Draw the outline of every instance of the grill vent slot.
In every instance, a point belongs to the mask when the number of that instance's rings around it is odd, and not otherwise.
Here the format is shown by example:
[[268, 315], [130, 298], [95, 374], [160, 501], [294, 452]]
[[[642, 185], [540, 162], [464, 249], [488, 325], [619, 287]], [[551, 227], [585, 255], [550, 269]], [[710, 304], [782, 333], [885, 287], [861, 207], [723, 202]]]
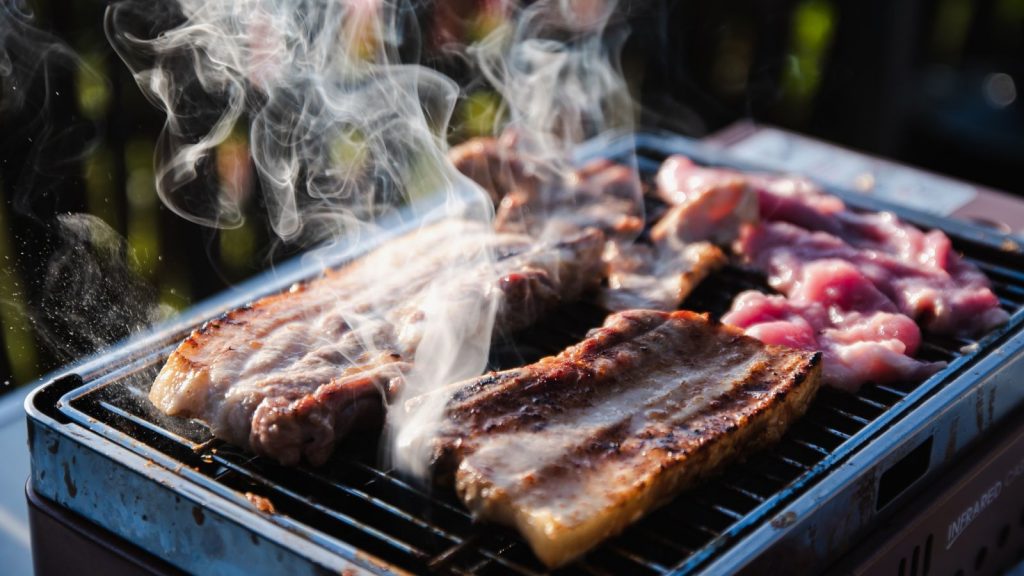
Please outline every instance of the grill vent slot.
[[882, 474], [879, 480], [876, 502], [876, 510], [880, 510], [906, 491], [929, 470], [933, 439], [929, 436], [927, 439], [890, 467]]

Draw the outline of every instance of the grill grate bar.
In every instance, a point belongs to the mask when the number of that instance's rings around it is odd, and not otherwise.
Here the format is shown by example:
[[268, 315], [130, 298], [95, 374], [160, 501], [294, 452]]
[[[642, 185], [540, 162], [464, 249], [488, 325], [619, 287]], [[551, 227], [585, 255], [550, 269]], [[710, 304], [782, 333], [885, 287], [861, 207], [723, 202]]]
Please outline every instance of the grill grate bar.
[[851, 437], [851, 435], [847, 434], [825, 424], [816, 421], [814, 422], [810, 422], [815, 428], [835, 437], [841, 440], [845, 440]]
[[218, 455], [214, 453], [213, 458], [220, 464], [228, 468], [251, 482], [264, 487], [287, 498], [300, 502], [322, 514], [371, 536], [405, 554], [422, 560], [431, 556], [427, 552], [387, 534], [352, 517], [287, 488], [264, 477], [240, 465]]
[[703, 533], [712, 538], [717, 537], [721, 532], [718, 530], [704, 525], [699, 522], [691, 522], [687, 526]]
[[993, 289], [996, 293], [1000, 293], [1006, 296], [1011, 296], [1014, 298], [1006, 298], [1016, 304], [1024, 299], [1024, 287], [998, 282], [993, 282]]
[[732, 518], [735, 520], [741, 520], [745, 515], [745, 513], [741, 513], [730, 509], [722, 505], [718, 504], [709, 504], [710, 508], [716, 511]]
[[956, 358], [958, 354], [952, 350], [929, 341], [923, 341], [918, 345], [919, 355], [925, 352], [928, 352], [940, 359], [949, 360]]
[[734, 519], [735, 520], [741, 519], [744, 515], [744, 514], [731, 509], [718, 502], [712, 501], [708, 499], [708, 495], [698, 495], [694, 494], [693, 500], [708, 509], [719, 513]]
[[725, 489], [734, 492], [760, 503], [766, 500], [766, 498], [756, 493], [731, 483], [721, 485]]
[[997, 294], [997, 297], [1001, 307], [1008, 311], [1012, 311], [1019, 307], [1021, 303]]
[[[440, 507], [448, 511], [453, 512], [468, 520], [472, 518], [466, 510], [450, 504], [442, 499], [431, 497], [413, 485], [396, 477], [390, 473], [384, 472], [357, 460], [347, 462], [360, 470], [370, 473], [376, 478], [398, 487], [407, 492], [421, 498], [430, 500], [432, 505]], [[504, 550], [493, 551], [485, 547], [476, 547], [476, 551], [486, 558], [481, 561], [479, 566], [471, 568], [468, 573], [476, 572], [489, 562], [495, 562], [505, 567], [524, 574], [540, 574], [520, 564], [511, 561], [503, 556]], [[424, 523], [443, 534], [456, 543], [453, 548], [468, 548], [467, 542], [474, 537], [473, 533], [466, 538], [461, 538], [431, 524]], [[436, 562], [452, 549], [449, 549], [435, 557], [432, 563]], [[346, 490], [353, 490], [339, 485], [338, 488]], [[511, 542], [506, 548], [516, 545]]]
[[873, 386], [875, 390], [876, 389], [898, 397], [900, 399], [901, 399], [907, 396], [907, 393], [896, 388], [885, 385], [876, 384]]
[[889, 408], [889, 406], [883, 403], [872, 400], [869, 398], [867, 398], [860, 394], [858, 394], [851, 396], [857, 403], [865, 405], [878, 412], [879, 413], [883, 412]]
[[829, 409], [832, 412], [842, 417], [847, 419], [852, 420], [862, 425], [866, 425], [870, 423], [871, 420], [851, 413], [838, 407], [830, 406]]
[[475, 573], [482, 571], [488, 564], [497, 564], [502, 566], [517, 573], [529, 576], [541, 576], [542, 572], [527, 567], [519, 563], [513, 561], [504, 556], [516, 545], [512, 543], [494, 552], [485, 547], [478, 548], [478, 551], [484, 556], [484, 560], [473, 566], [468, 572]]
[[822, 447], [801, 439], [795, 438], [791, 441], [799, 445], [807, 448], [824, 456], [830, 455], [831, 451]]
[[401, 488], [406, 491], [427, 499], [431, 499], [433, 504], [444, 508], [449, 511], [454, 512], [470, 520], [471, 516], [465, 509], [453, 505], [441, 499], [431, 497], [411, 484], [359, 461], [351, 461], [350, 464], [372, 474], [378, 478]]
[[782, 487], [789, 484], [790, 480], [763, 469], [748, 469], [752, 478], [756, 478], [762, 480], [767, 480], [771, 483], [778, 484], [775, 488], [770, 491], [774, 493]]
[[999, 285], [1020, 286], [1024, 285], [1024, 273], [986, 260], [971, 256], [964, 258], [986, 273], [986, 275], [994, 285]]
[[106, 400], [99, 400], [98, 405], [105, 410], [132, 422], [134, 424], [151, 432], [162, 436], [170, 440], [186, 445], [194, 450], [198, 445], [183, 437], [163, 428], [156, 424], [149, 421]]
[[[394, 506], [355, 488], [341, 484], [330, 484], [333, 488], [369, 503], [392, 515], [400, 518], [436, 535], [451, 541], [456, 544], [462, 543], [463, 538], [424, 521]], [[302, 469], [305, 476], [314, 482], [324, 483], [316, 476]]]

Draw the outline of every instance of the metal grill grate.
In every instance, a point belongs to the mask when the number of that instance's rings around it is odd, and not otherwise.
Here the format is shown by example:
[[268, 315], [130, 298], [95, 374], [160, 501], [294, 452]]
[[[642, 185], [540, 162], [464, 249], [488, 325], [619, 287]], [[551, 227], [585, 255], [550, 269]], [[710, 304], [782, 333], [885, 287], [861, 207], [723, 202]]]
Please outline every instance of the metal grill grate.
[[[73, 400], [70, 409], [112, 431], [159, 452], [180, 465], [180, 472], [225, 497], [238, 500], [264, 498], [274, 506], [273, 520], [312, 535], [326, 547], [339, 540], [398, 568], [412, 571], [464, 574], [541, 573], [545, 570], [515, 533], [498, 527], [474, 525], [466, 511], [451, 493], [430, 493], [377, 465], [377, 447], [354, 442], [341, 446], [338, 456], [322, 469], [284, 468], [213, 439], [202, 425], [170, 419], [155, 411], [144, 397], [169, 348], [146, 363]], [[948, 361], [950, 367], [921, 384], [867, 385], [854, 395], [823, 389], [804, 418], [791, 428], [778, 446], [730, 467], [719, 479], [682, 495], [570, 567], [564, 573], [611, 574], [654, 574], [692, 571], [752, 527], [766, 521], [770, 512], [805, 488], [825, 478], [830, 469], [957, 374], [999, 336], [994, 334], [979, 343], [967, 340], [928, 338], [921, 348], [920, 357]], [[576, 305], [518, 338], [515, 345], [497, 345], [491, 356], [494, 368], [529, 362], [578, 340], [587, 328], [600, 324], [604, 313], [590, 305]], [[995, 248], [962, 240], [957, 247], [990, 276], [1003, 307], [1014, 314], [1024, 305], [1024, 274], [1014, 271], [1010, 255]], [[738, 269], [726, 269], [692, 295], [686, 306], [720, 315], [739, 291], [754, 287], [765, 288], [761, 279]], [[641, 167], [658, 165], [657, 158], [642, 158]]]

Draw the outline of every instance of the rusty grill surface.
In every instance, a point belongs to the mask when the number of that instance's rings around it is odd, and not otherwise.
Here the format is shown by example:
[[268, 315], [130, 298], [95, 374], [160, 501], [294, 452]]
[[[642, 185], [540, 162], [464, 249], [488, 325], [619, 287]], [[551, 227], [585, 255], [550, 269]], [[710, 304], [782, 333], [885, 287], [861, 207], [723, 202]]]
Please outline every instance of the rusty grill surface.
[[[164, 417], [146, 401], [149, 386], [166, 357], [184, 334], [169, 334], [162, 349], [105, 375], [101, 385], [87, 387], [60, 408], [69, 418], [173, 470], [224, 498], [255, 503], [268, 518], [329, 550], [369, 555], [383, 564], [407, 571], [467, 574], [536, 574], [546, 571], [514, 532], [498, 527], [476, 525], [452, 493], [431, 491], [379, 466], [378, 447], [362, 436], [340, 446], [333, 460], [321, 469], [285, 468], [212, 438], [203, 424]], [[889, 425], [906, 414], [974, 362], [1018, 325], [1024, 300], [1024, 278], [1019, 255], [951, 233], [957, 248], [989, 276], [1004, 308], [1014, 314], [1009, 326], [978, 341], [927, 337], [918, 357], [949, 362], [948, 368], [922, 383], [883, 386], [868, 384], [855, 395], [823, 389], [804, 418], [795, 423], [778, 446], [728, 468], [719, 479], [685, 493], [563, 571], [567, 573], [602, 574], [655, 574], [692, 572], [771, 517], [771, 513], [812, 485], [828, 481], [828, 472]], [[491, 367], [499, 369], [530, 362], [578, 341], [588, 329], [600, 324], [606, 312], [586, 303], [568, 306], [511, 342], [498, 343], [491, 352]], [[729, 267], [706, 282], [687, 300], [685, 307], [719, 316], [738, 292], [749, 288], [768, 289], [760, 276]], [[637, 164], [648, 180], [663, 158], [659, 152], [639, 150]]]

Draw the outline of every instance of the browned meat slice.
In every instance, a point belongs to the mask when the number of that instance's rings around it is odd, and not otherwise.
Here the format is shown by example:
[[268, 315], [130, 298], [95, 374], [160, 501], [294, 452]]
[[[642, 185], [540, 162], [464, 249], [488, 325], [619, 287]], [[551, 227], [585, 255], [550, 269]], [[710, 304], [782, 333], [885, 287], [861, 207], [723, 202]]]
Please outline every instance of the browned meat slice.
[[483, 376], [461, 385], [448, 404], [446, 418], [435, 439], [435, 460], [440, 479], [453, 475], [458, 495], [478, 518], [516, 526], [541, 560], [553, 568], [575, 559], [687, 487], [720, 471], [726, 463], [780, 438], [786, 428], [805, 411], [819, 384], [819, 354], [762, 344], [738, 330], [689, 312], [636, 311], [614, 314], [582, 343], [530, 366]]
[[551, 173], [538, 166], [527, 165], [516, 148], [516, 135], [508, 132], [500, 138], [476, 138], [452, 148], [448, 156], [457, 169], [487, 191], [496, 205], [495, 229], [503, 232], [522, 233], [545, 238], [554, 238], [592, 227], [600, 229], [610, 238], [619, 237], [633, 239], [643, 227], [642, 199], [636, 172], [628, 167], [606, 160], [595, 161], [567, 175]]
[[603, 257], [607, 265], [608, 286], [601, 291], [600, 302], [607, 310], [618, 311], [634, 309], [654, 309], [668, 311], [676, 309], [695, 288], [710, 274], [724, 265], [727, 259], [722, 250], [707, 242], [696, 242], [678, 245], [651, 245], [635, 243], [622, 246], [608, 242]]
[[[727, 256], [714, 244], [727, 244], [734, 240], [741, 222], [757, 220], [757, 197], [741, 178], [721, 180], [695, 187], [686, 194], [677, 194], [671, 198], [677, 202], [651, 227], [650, 244], [610, 242], [606, 246], [604, 258], [608, 267], [608, 284], [601, 294], [602, 303], [611, 311], [644, 308], [675, 310], [696, 286], [711, 273], [725, 264]], [[678, 172], [664, 169], [658, 174], [661, 180]], [[666, 160], [667, 165], [682, 156]], [[666, 189], [663, 182], [658, 189]]]
[[495, 138], [482, 138], [472, 139], [452, 148], [448, 155], [449, 159], [458, 170], [481, 186], [490, 196], [495, 205], [499, 204], [504, 197], [514, 193], [530, 193], [540, 185], [537, 177], [526, 173], [522, 162], [514, 148], [514, 142], [511, 137]]
[[672, 238], [679, 242], [709, 241], [725, 246], [737, 238], [741, 224], [756, 222], [758, 217], [758, 197], [755, 190], [741, 174], [697, 167], [688, 158], [681, 156], [672, 156], [664, 162], [657, 176], [657, 190], [662, 199], [671, 204], [670, 209], [652, 229], [651, 236], [657, 241]]
[[[603, 237], [593, 229], [557, 244], [539, 244], [524, 236], [491, 233], [484, 224], [448, 220], [391, 241], [344, 268], [327, 272], [324, 277], [233, 311], [193, 332], [172, 354], [151, 387], [150, 400], [168, 415], [202, 419], [217, 437], [291, 465], [303, 458], [315, 465], [327, 460], [336, 440], [354, 426], [377, 420], [383, 397], [415, 357], [429, 313], [426, 300], [426, 286], [444, 270], [457, 269], [445, 291], [452, 302], [486, 302], [484, 295], [498, 289], [499, 300], [494, 329], [506, 332], [519, 330], [561, 302], [575, 299], [601, 281]], [[476, 265], [460, 270], [465, 245], [482, 246], [494, 253], [494, 266]], [[480, 315], [482, 338], [488, 338], [486, 315]]]
[[721, 240], [722, 219], [734, 214], [756, 213], [756, 199], [742, 179], [736, 179], [738, 186], [727, 194], [709, 193], [689, 199], [686, 206], [676, 206], [652, 231], [653, 246], [632, 243], [643, 227], [643, 206], [636, 173], [629, 167], [606, 160], [593, 161], [566, 177], [529, 175], [511, 139], [478, 138], [453, 148], [449, 155], [456, 167], [490, 192], [497, 205], [495, 228], [500, 231], [528, 234], [540, 238], [557, 238], [591, 226], [602, 230], [608, 239], [605, 249], [609, 286], [601, 292], [601, 303], [610, 310], [645, 308], [672, 310], [710, 273], [725, 263], [725, 257], [721, 250], [702, 240]]
[[643, 205], [636, 172], [628, 167], [605, 160], [600, 160], [588, 164], [565, 179], [555, 178], [540, 179], [537, 186], [522, 186], [504, 197], [496, 209], [495, 228], [500, 231], [527, 234], [540, 238], [560, 237], [590, 227], [601, 229], [609, 239], [632, 239], [643, 229]]

